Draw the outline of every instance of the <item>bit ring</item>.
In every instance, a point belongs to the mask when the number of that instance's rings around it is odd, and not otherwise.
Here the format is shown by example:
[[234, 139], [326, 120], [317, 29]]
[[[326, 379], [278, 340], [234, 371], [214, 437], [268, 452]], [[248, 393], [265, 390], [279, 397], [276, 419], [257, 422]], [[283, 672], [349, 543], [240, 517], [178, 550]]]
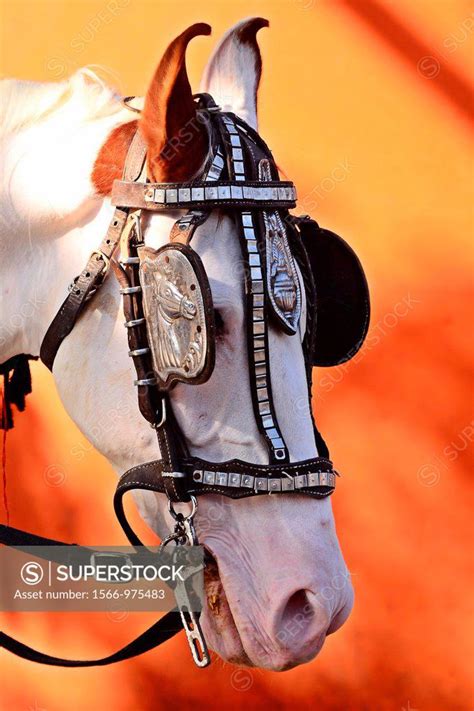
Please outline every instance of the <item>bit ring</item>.
[[197, 508], [197, 500], [194, 495], [190, 495], [190, 499], [192, 507], [191, 512], [187, 515], [181, 514], [174, 509], [172, 500], [168, 500], [168, 510], [171, 515], [175, 521], [178, 521], [178, 516], [182, 516], [184, 520], [192, 520], [196, 512]]

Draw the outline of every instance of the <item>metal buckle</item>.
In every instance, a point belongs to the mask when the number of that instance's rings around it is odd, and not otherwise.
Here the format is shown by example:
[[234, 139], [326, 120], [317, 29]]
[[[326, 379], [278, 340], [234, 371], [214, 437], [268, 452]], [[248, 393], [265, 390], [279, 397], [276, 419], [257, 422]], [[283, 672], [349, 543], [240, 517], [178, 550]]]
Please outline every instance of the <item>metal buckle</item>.
[[103, 281], [109, 271], [110, 267], [110, 259], [102, 250], [98, 249], [96, 250], [95, 250], [91, 253], [90, 258], [92, 258], [94, 254], [98, 255], [99, 258], [104, 262], [104, 266], [100, 274]]
[[[156, 422], [150, 423], [151, 428], [157, 430], [161, 428], [164, 424], [166, 422], [167, 416], [166, 405], [166, 401], [163, 397], [161, 400], [162, 407], [160, 420]], [[159, 411], [156, 411], [157, 416]]]
[[128, 567], [133, 568], [133, 562], [130, 555], [124, 553], [114, 552], [102, 552], [96, 551], [91, 554], [90, 559], [90, 564], [94, 567], [94, 571], [97, 567], [97, 558], [114, 558], [119, 559], [126, 562], [125, 563]]

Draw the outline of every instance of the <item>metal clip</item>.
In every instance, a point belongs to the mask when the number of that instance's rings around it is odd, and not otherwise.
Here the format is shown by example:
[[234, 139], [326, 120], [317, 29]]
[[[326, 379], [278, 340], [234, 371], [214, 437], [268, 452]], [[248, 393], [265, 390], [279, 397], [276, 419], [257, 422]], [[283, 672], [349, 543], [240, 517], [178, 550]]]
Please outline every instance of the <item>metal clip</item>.
[[[202, 668], [208, 666], [211, 661], [207, 645], [199, 621], [199, 615], [194, 611], [188, 587], [188, 580], [177, 582], [174, 593], [184, 629], [194, 662], [197, 666]], [[174, 532], [162, 542], [161, 548], [173, 541], [178, 545], [197, 545], [198, 543], [193, 523], [193, 518], [197, 509], [197, 498], [191, 495], [191, 512], [185, 515], [175, 510], [172, 502], [168, 500], [168, 511], [176, 522]]]

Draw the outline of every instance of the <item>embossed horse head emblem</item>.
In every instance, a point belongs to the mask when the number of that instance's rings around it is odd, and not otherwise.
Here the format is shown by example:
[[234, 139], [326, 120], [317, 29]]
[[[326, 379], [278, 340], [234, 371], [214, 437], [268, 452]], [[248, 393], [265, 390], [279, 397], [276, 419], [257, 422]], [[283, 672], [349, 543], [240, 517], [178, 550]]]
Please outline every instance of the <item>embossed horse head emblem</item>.
[[155, 296], [159, 313], [166, 322], [170, 324], [177, 319], [182, 318], [190, 320], [194, 318], [196, 314], [196, 307], [186, 294], [182, 292], [177, 284], [173, 282], [167, 274], [163, 272], [158, 280], [155, 292]]
[[192, 321], [198, 312], [196, 306], [191, 300], [185, 290], [180, 284], [179, 276], [173, 273], [172, 269], [167, 264], [163, 270], [157, 271], [153, 291], [154, 300], [156, 304], [160, 323], [158, 323], [156, 356], [160, 369], [164, 372], [171, 368], [184, 369], [187, 373], [191, 364], [189, 360], [196, 348], [199, 344], [191, 341], [189, 331], [180, 327], [180, 320]]

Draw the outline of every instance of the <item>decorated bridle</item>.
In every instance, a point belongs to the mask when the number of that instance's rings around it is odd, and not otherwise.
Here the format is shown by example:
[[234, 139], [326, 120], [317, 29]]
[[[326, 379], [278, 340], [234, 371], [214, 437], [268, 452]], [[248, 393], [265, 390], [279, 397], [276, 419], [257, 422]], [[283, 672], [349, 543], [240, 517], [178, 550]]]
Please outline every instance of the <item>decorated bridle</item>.
[[[270, 150], [258, 134], [235, 114], [222, 112], [208, 93], [195, 96], [198, 117], [207, 125], [212, 151], [200, 178], [186, 183], [150, 183], [146, 177], [146, 145], [139, 131], [133, 137], [125, 163], [123, 179], [114, 183], [111, 203], [116, 207], [106, 235], [69, 288], [69, 293], [47, 331], [40, 349], [41, 360], [52, 370], [56, 354], [86, 306], [103, 283], [119, 244], [121, 257], [113, 264], [122, 296], [130, 355], [134, 363], [139, 410], [157, 433], [161, 459], [138, 465], [121, 475], [113, 502], [119, 522], [137, 553], [145, 548], [127, 521], [122, 500], [128, 490], [147, 490], [166, 494], [176, 528], [162, 544], [197, 545], [193, 521], [199, 494], [216, 493], [235, 498], [259, 495], [297, 493], [323, 499], [334, 492], [337, 477], [326, 446], [313, 421], [315, 440], [320, 456], [297, 462], [291, 461], [273, 401], [268, 334], [270, 324], [292, 337], [299, 332], [304, 290], [308, 309], [303, 345], [310, 403], [313, 365], [338, 365], [353, 356], [363, 343], [369, 323], [369, 296], [364, 274], [357, 256], [339, 236], [321, 228], [308, 217], [293, 217], [288, 210], [296, 206], [296, 191], [292, 182], [281, 181]], [[245, 300], [249, 371], [254, 415], [268, 454], [269, 464], [257, 464], [236, 459], [216, 463], [192, 456], [170, 405], [170, 391], [177, 382], [196, 384], [205, 382], [213, 371], [215, 359], [215, 326], [211, 290], [202, 261], [191, 245], [193, 235], [216, 208], [232, 215], [236, 221], [245, 269]], [[66, 660], [42, 654], [2, 633], [2, 644], [11, 651], [33, 661], [62, 666], [102, 665], [125, 659], [155, 647], [184, 627], [196, 664], [206, 666], [210, 660], [197, 613], [192, 613], [185, 585], [175, 588], [178, 607], [124, 649], [102, 660], [84, 661]], [[142, 212], [178, 210], [187, 210], [173, 225], [167, 245], [155, 250], [145, 244], [142, 229]], [[2, 525], [0, 542], [13, 546], [45, 545], [46, 539]], [[187, 517], [175, 510], [174, 503], [191, 502], [191, 512]]]

